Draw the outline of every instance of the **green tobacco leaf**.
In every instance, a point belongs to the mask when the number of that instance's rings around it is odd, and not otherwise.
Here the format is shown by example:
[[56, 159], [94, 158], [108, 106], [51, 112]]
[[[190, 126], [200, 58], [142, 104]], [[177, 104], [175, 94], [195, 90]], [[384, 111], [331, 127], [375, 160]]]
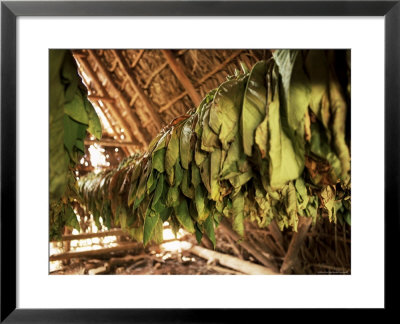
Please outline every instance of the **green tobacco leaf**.
[[209, 125], [210, 113], [210, 109], [209, 109], [205, 111], [202, 123], [203, 128], [202, 130], [201, 145], [201, 149], [204, 151], [208, 152], [212, 152], [214, 149], [219, 147], [218, 135], [213, 130]]
[[219, 177], [221, 158], [221, 151], [220, 149], [216, 149], [211, 153], [210, 170], [210, 198], [215, 201], [218, 201], [220, 197], [220, 187], [218, 177]]
[[181, 189], [183, 194], [187, 197], [191, 199], [194, 199], [194, 188], [191, 184], [190, 182], [190, 178], [189, 171], [187, 170], [183, 170], [183, 177], [181, 185]]
[[166, 206], [169, 207], [173, 207], [177, 206], [179, 202], [179, 198], [180, 192], [178, 187], [169, 187], [168, 189], [166, 201]]
[[319, 157], [324, 159], [328, 161], [331, 167], [334, 174], [332, 174], [332, 182], [336, 182], [337, 179], [339, 179], [342, 172], [341, 164], [339, 159], [335, 152], [332, 149], [329, 143], [328, 144], [328, 139], [319, 122], [311, 124], [311, 135], [310, 148], [311, 152]]
[[192, 169], [191, 167], [192, 174], [191, 181], [194, 187], [197, 188], [197, 187], [201, 182], [201, 177], [200, 170], [197, 166], [192, 164]]
[[256, 129], [263, 120], [266, 114], [267, 94], [267, 90], [265, 84], [267, 64], [263, 61], [261, 61], [255, 64], [251, 72], [247, 83], [243, 101], [242, 115], [240, 120], [242, 133], [244, 153], [250, 157], [252, 154], [252, 147], [254, 143], [254, 137]]
[[180, 185], [182, 181], [183, 177], [183, 170], [180, 164], [179, 159], [178, 160], [175, 165], [175, 172], [174, 186], [176, 187]]
[[83, 124], [88, 125], [89, 121], [88, 115], [85, 108], [85, 99], [79, 89], [75, 89], [78, 91], [76, 91], [72, 101], [68, 102], [64, 104], [64, 113], [76, 121]]
[[199, 245], [200, 243], [201, 245], [201, 242], [203, 234], [200, 228], [199, 227], [198, 223], [196, 223], [195, 226], [195, 233], [196, 239]]
[[[304, 156], [300, 156], [295, 152], [294, 144], [285, 132], [281, 118], [281, 114], [278, 90], [277, 86], [274, 91], [273, 96], [268, 113], [269, 114], [268, 125], [270, 144], [270, 148], [268, 153], [270, 161], [269, 166], [269, 175], [271, 187], [279, 189], [283, 187], [288, 181], [298, 178], [302, 172], [304, 167]], [[277, 84], [276, 74], [274, 74], [272, 80], [276, 86]]]
[[168, 181], [170, 185], [174, 185], [174, 167], [179, 157], [179, 144], [178, 129], [173, 129], [171, 137], [166, 151], [165, 158], [165, 169], [167, 173], [168, 177]]
[[305, 72], [303, 54], [298, 51], [287, 50], [283, 51], [278, 51], [274, 52], [274, 56], [279, 67], [279, 72], [281, 76], [282, 86], [280, 93], [283, 93], [280, 110], [282, 126], [287, 134], [293, 142], [293, 146], [300, 168], [304, 168], [305, 138], [305, 116], [310, 103], [311, 93], [311, 87], [309, 79]]
[[99, 140], [101, 139], [102, 135], [102, 127], [100, 121], [100, 120], [94, 108], [90, 102], [88, 101], [87, 97], [84, 97], [84, 99], [85, 107], [88, 118], [88, 132], [94, 136]]
[[239, 174], [237, 163], [241, 157], [242, 156], [244, 155], [240, 148], [240, 141], [238, 133], [234, 140], [231, 144], [229, 148], [224, 162], [222, 167], [221, 174], [221, 179], [227, 179], [231, 177]]
[[159, 174], [158, 173], [158, 172], [153, 169], [151, 172], [149, 177], [147, 181], [147, 193], [148, 195], [152, 193], [156, 188], [157, 183]]
[[151, 240], [153, 235], [154, 235], [154, 231], [158, 222], [160, 218], [159, 214], [150, 212], [145, 214], [146, 215], [144, 223], [143, 240], [143, 244], [146, 246], [149, 241]]
[[73, 57], [71, 52], [68, 50], [64, 52], [64, 59], [61, 68], [59, 72], [61, 76], [65, 91], [65, 102], [69, 102], [73, 100], [78, 88], [79, 83], [80, 79], [77, 72], [78, 68], [74, 58]]
[[178, 220], [180, 223], [188, 232], [193, 233], [195, 232], [194, 225], [192, 218], [190, 217], [189, 210], [187, 204], [186, 199], [180, 199], [179, 203], [177, 207], [175, 207], [175, 215]]
[[208, 155], [206, 159], [205, 159], [200, 167], [200, 172], [202, 181], [208, 192], [211, 193], [210, 180], [210, 156]]
[[296, 179], [295, 181], [296, 195], [297, 193], [298, 209], [300, 210], [304, 210], [307, 206], [309, 201], [309, 197], [307, 191], [303, 178], [299, 177], [301, 178]]
[[192, 130], [193, 118], [189, 118], [184, 124], [180, 135], [180, 158], [182, 166], [184, 169], [188, 169], [189, 165], [189, 164], [192, 160], [193, 154], [193, 150], [191, 147], [191, 139], [193, 132]]
[[224, 150], [228, 150], [228, 144], [233, 141], [234, 138], [239, 129], [239, 120], [242, 108], [242, 104], [245, 87], [246, 78], [239, 80], [230, 80], [221, 84], [216, 93], [210, 110], [209, 120], [209, 124], [211, 128], [218, 136], [222, 144]]
[[65, 98], [64, 89], [64, 85], [61, 80], [61, 69], [67, 51], [63, 50], [49, 50], [50, 64], [50, 77], [49, 81], [50, 89], [50, 109], [49, 122], [50, 126], [49, 139], [50, 152], [49, 153], [50, 177], [49, 185], [50, 197], [50, 201], [53, 202], [59, 200], [64, 193], [67, 185], [68, 159], [65, 158], [64, 145], [64, 115], [63, 106]]
[[296, 189], [291, 180], [288, 185], [287, 194], [287, 201], [286, 210], [287, 214], [289, 217], [289, 224], [293, 229], [296, 233], [297, 231], [298, 223], [297, 206], [297, 202]]
[[147, 181], [151, 171], [151, 169], [148, 161], [147, 164], [144, 169], [139, 181], [136, 193], [135, 198], [133, 209], [136, 209], [143, 200], [145, 198], [146, 188]]
[[214, 225], [213, 216], [210, 214], [207, 218], [204, 223], [204, 229], [206, 234], [210, 240], [213, 244], [214, 250], [216, 246], [216, 239], [214, 229]]
[[336, 222], [336, 214], [334, 209], [335, 201], [335, 192], [332, 186], [326, 186], [321, 192], [321, 196], [324, 206], [328, 213], [329, 221], [333, 221]]
[[237, 193], [232, 199], [232, 207], [233, 221], [232, 226], [235, 231], [242, 237], [244, 236], [244, 196], [242, 192]]
[[154, 195], [152, 203], [152, 209], [154, 209], [154, 207], [159, 200], [163, 192], [164, 188], [164, 174], [160, 174], [159, 178], [157, 182], [157, 186], [156, 186]]
[[200, 224], [201, 223], [208, 217], [209, 213], [209, 211], [207, 207], [207, 201], [208, 201], [207, 197], [207, 193], [202, 185], [199, 185], [199, 186], [195, 188], [195, 194], [194, 201], [198, 216], [198, 220]]
[[66, 225], [71, 227], [79, 231], [80, 231], [80, 227], [79, 222], [76, 215], [74, 211], [70, 205], [69, 204], [66, 208], [65, 213]]
[[327, 88], [329, 80], [328, 75], [328, 71], [329, 69], [327, 57], [324, 50], [313, 50], [309, 51], [305, 60], [305, 64], [310, 81], [311, 92], [310, 101], [310, 107], [313, 112], [317, 118], [321, 120], [327, 129], [330, 116], [329, 107], [326, 109], [321, 109], [327, 105], [322, 105], [322, 101], [328, 101], [328, 93]]
[[152, 159], [152, 167], [159, 172], [162, 173], [165, 171], [165, 156], [166, 150], [167, 149], [163, 148], [153, 152]]
[[201, 140], [200, 140], [196, 143], [195, 148], [195, 162], [197, 166], [200, 166], [203, 162], [207, 155], [207, 153], [200, 149], [201, 143], [200, 145]]
[[127, 227], [127, 217], [128, 219], [127, 210], [126, 211], [125, 207], [121, 206], [121, 208], [119, 210], [119, 215], [118, 215], [121, 228], [124, 229], [128, 228]]
[[345, 130], [347, 111], [347, 105], [340, 85], [334, 72], [331, 71], [330, 78], [330, 84], [329, 91], [331, 103], [332, 119], [332, 124], [333, 142], [334, 148], [338, 156], [341, 163], [342, 171], [341, 176], [343, 180], [347, 180], [349, 178], [350, 166], [350, 151], [347, 145], [345, 137]]

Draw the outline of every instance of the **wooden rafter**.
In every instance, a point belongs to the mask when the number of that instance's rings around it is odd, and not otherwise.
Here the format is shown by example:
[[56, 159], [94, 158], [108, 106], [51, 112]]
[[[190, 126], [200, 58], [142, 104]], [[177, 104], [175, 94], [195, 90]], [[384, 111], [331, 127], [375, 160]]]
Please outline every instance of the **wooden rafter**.
[[[96, 74], [87, 60], [87, 55], [80, 52], [73, 51], [74, 55], [78, 60], [83, 67], [86, 75], [90, 78], [90, 82], [94, 83], [97, 94], [100, 89], [100, 96], [94, 101], [102, 101], [104, 106], [108, 108], [113, 119], [117, 121], [121, 126], [125, 127], [127, 132], [126, 135], [129, 140], [134, 140], [134, 137], [128, 125], [122, 117], [117, 110], [113, 109], [113, 105], [106, 105], [111, 102], [108, 100], [104, 100], [104, 98], [109, 98], [107, 97], [108, 93], [96, 76]], [[131, 148], [122, 148], [126, 155], [130, 155], [135, 152]], [[109, 120], [110, 126], [115, 134], [119, 134], [118, 133]], [[90, 100], [96, 96], [89, 96]]]
[[193, 103], [197, 106], [201, 103], [201, 98], [191, 81], [189, 79], [184, 72], [182, 65], [179, 61], [176, 60], [175, 55], [169, 50], [164, 50], [166, 49], [162, 50], [161, 51], [166, 59], [171, 69], [178, 79], [187, 92]]
[[[197, 86], [199, 86], [221, 70], [234, 59], [242, 53], [242, 50], [238, 50], [233, 53], [220, 64], [208, 73], [203, 76], [202, 78], [197, 81]], [[170, 101], [161, 107], [159, 110], [160, 113], [166, 110], [167, 110], [178, 101], [184, 97], [186, 95], [188, 95], [188, 91], [184, 91], [175, 97]]]
[[115, 100], [112, 98], [99, 96], [95, 96], [89, 95], [88, 98], [90, 100], [98, 101], [101, 100], [104, 104], [104, 102], [115, 103]]
[[238, 50], [234, 52], [220, 64], [218, 65], [208, 73], [203, 76], [198, 82], [198, 84], [201, 84], [207, 80], [212, 76], [221, 70], [229, 63], [243, 52], [242, 50]]
[[137, 65], [144, 53], [144, 49], [143, 49], [141, 50], [140, 50], [137, 56], [134, 61], [130, 64], [130, 68], [132, 68], [132, 69]]
[[166, 62], [162, 64], [155, 70], [154, 71], [147, 80], [144, 86], [145, 89], [147, 89], [155, 77], [156, 76], [167, 66], [168, 66], [168, 62]]
[[101, 140], [86, 140], [84, 141], [85, 145], [90, 145], [97, 144], [102, 146], [117, 147], [137, 147], [137, 144], [136, 144], [132, 142], [120, 142], [113, 140], [107, 139], [103, 139]]
[[130, 83], [134, 90], [142, 101], [153, 121], [156, 125], [159, 130], [162, 126], [162, 122], [159, 115], [157, 110], [154, 105], [150, 100], [145, 94], [143, 90], [136, 82], [133, 78], [129, 71], [129, 66], [122, 54], [120, 50], [112, 50], [112, 51], [116, 58], [119, 64], [127, 79]]
[[132, 127], [131, 128], [134, 134], [137, 139], [143, 146], [143, 147], [147, 147], [147, 140], [145, 135], [141, 132], [139, 128], [140, 122], [137, 117], [133, 113], [128, 103], [115, 84], [108, 70], [104, 66], [99, 56], [92, 50], [87, 50], [95, 62], [97, 66], [106, 79], [107, 82], [114, 92], [119, 94], [118, 97], [122, 105], [122, 107], [126, 113], [126, 118], [129, 123]]

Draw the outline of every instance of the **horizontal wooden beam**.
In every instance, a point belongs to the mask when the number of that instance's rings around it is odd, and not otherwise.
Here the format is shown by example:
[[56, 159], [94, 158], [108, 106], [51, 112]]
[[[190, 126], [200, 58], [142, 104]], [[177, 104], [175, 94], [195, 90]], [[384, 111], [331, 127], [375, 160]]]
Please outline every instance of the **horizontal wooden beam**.
[[170, 51], [172, 50], [167, 50], [163, 49], [165, 50], [161, 50], [169, 65], [171, 69], [178, 79], [182, 85], [188, 93], [192, 101], [196, 107], [200, 104], [201, 100], [201, 98], [192, 83], [189, 79], [184, 72], [182, 64], [178, 61], [176, 60], [175, 55]]
[[91, 233], [73, 234], [67, 235], [63, 235], [62, 237], [62, 241], [68, 241], [85, 239], [112, 236], [125, 236], [130, 235], [125, 232], [125, 231], [118, 229], [119, 230], [101, 231], [103, 232]]
[[143, 90], [136, 82], [133, 78], [129, 71], [129, 66], [122, 54], [120, 50], [112, 50], [112, 51], [116, 58], [118, 62], [120, 67], [124, 73], [127, 79], [130, 83], [134, 90], [142, 101], [153, 121], [156, 125], [159, 131], [162, 126], [162, 120], [161, 120], [157, 110], [153, 104], [150, 100], [146, 95]]
[[116, 147], [137, 147], [138, 145], [132, 142], [120, 142], [113, 140], [103, 139], [101, 140], [84, 140], [84, 144], [86, 145], [90, 145], [97, 144], [101, 146]]
[[80, 258], [96, 256], [106, 254], [113, 252], [127, 251], [128, 250], [134, 249], [138, 247], [138, 243], [136, 242], [131, 242], [133, 243], [128, 243], [119, 245], [114, 247], [100, 249], [84, 251], [74, 251], [51, 255], [49, 257], [49, 261], [54, 261], [65, 260], [75, 258]]

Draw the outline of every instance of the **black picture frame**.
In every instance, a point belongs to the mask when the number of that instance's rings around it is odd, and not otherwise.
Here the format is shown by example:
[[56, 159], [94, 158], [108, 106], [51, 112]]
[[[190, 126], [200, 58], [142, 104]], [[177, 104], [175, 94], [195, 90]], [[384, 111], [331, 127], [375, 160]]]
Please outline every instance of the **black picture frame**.
[[[1, 1], [1, 224], [1, 322], [10, 323], [96, 323], [161, 322], [165, 323], [234, 322], [239, 318], [238, 313], [245, 310], [220, 309], [211, 311], [187, 309], [22, 309], [16, 308], [16, 166], [17, 162], [16, 151], [16, 19], [20, 16], [379, 16], [385, 18], [385, 185], [385, 309], [394, 309], [396, 300], [392, 297], [399, 280], [393, 263], [398, 254], [397, 250], [400, 224], [399, 215], [400, 200], [399, 187], [400, 183], [399, 164], [400, 147], [399, 142], [400, 116], [400, 0], [393, 1], [151, 1], [131, 1], [127, 2], [97, 1], [68, 2], [52, 1]], [[264, 317], [265, 310], [250, 310], [253, 318]], [[368, 154], [374, 154], [372, 149]]]

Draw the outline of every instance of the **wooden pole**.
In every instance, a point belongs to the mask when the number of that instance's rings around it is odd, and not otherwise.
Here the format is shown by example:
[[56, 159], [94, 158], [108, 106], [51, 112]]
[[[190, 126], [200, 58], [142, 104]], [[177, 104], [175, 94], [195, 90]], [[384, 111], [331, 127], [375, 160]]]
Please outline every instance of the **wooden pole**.
[[101, 255], [106, 254], [113, 252], [125, 251], [133, 249], [137, 247], [139, 243], [135, 242], [132, 242], [134, 243], [129, 243], [113, 247], [94, 250], [82, 251], [78, 251], [62, 253], [58, 254], [50, 255], [49, 260], [51, 261], [55, 261], [68, 259], [75, 258], [81, 258]]
[[192, 246], [188, 251], [200, 257], [210, 261], [218, 261], [222, 265], [227, 267], [241, 272], [246, 274], [255, 275], [274, 275], [278, 273], [273, 270], [257, 264], [248, 261], [242, 260], [236, 257], [209, 250], [199, 246]]
[[84, 140], [84, 144], [86, 145], [90, 145], [97, 144], [102, 146], [117, 147], [134, 147], [138, 146], [138, 145], [132, 142], [118, 142], [113, 140], [103, 139], [101, 140]]
[[116, 58], [118, 62], [120, 67], [125, 74], [128, 80], [137, 94], [144, 104], [153, 121], [156, 125], [159, 131], [162, 126], [162, 122], [159, 115], [157, 110], [141, 88], [136, 82], [133, 78], [129, 72], [129, 67], [120, 50], [112, 50], [112, 51]]
[[196, 107], [200, 104], [201, 100], [200, 96], [197, 92], [192, 83], [189, 79], [184, 72], [183, 67], [180, 62], [177, 61], [174, 55], [170, 50], [164, 50], [166, 49], [162, 50], [161, 51], [166, 59], [171, 69], [178, 79], [182, 85], [188, 93], [192, 101]]
[[62, 237], [62, 241], [80, 240], [83, 239], [96, 238], [110, 236], [121, 236], [130, 235], [125, 232], [125, 231], [119, 229], [117, 230], [113, 230], [100, 232], [94, 233], [87, 233], [77, 234], [63, 235]]

